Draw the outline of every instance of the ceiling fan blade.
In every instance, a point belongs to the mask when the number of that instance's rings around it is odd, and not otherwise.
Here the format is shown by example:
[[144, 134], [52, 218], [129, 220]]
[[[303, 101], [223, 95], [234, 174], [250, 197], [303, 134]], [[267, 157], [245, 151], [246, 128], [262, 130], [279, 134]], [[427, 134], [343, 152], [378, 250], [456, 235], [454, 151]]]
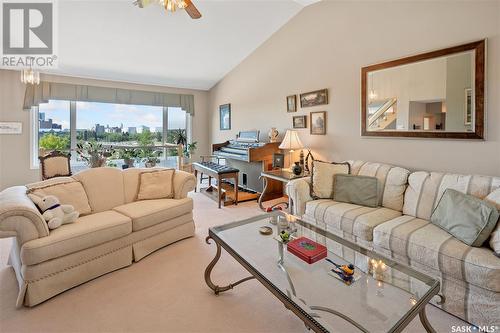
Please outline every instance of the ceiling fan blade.
[[185, 9], [189, 16], [193, 19], [197, 19], [201, 18], [202, 15], [201, 14], [192, 2], [191, 0], [184, 0], [184, 1], [186, 4], [187, 5]]

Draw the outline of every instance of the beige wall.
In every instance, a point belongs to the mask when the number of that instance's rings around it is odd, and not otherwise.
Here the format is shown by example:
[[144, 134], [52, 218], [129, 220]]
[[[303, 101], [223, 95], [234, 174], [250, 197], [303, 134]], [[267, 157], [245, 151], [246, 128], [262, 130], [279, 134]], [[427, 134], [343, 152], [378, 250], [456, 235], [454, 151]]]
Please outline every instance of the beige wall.
[[[0, 121], [14, 121], [23, 123], [23, 135], [0, 135], [0, 189], [14, 185], [24, 184], [39, 180], [39, 169], [30, 169], [30, 113], [22, 110], [25, 87], [20, 81], [20, 75], [18, 71], [0, 70]], [[45, 75], [42, 79], [58, 82], [74, 83], [100, 86], [154, 91], [161, 92], [174, 92], [193, 94], [195, 101], [195, 115], [192, 119], [193, 129], [193, 140], [198, 142], [198, 154], [205, 154], [209, 152], [207, 122], [208, 124], [208, 92], [196, 90], [179, 89], [157, 86], [150, 86], [125, 83], [57, 76]]]
[[[266, 133], [274, 125], [281, 132], [291, 127], [292, 115], [308, 115], [310, 111], [328, 111], [327, 136], [311, 136], [308, 129], [299, 131], [304, 143], [313, 150], [317, 157], [329, 160], [361, 159], [391, 163], [415, 169], [444, 170], [453, 172], [486, 174], [500, 176], [500, 10], [500, 1], [442, 1], [379, 2], [375, 1], [322, 1], [303, 10], [216, 85], [210, 92], [211, 142], [220, 142], [233, 137], [240, 130], [256, 128]], [[360, 137], [360, 68], [367, 65], [472, 41], [488, 37], [487, 106], [487, 141], [367, 138]], [[329, 88], [330, 103], [325, 106], [307, 108], [292, 114], [286, 114], [285, 96], [322, 88]], [[232, 131], [219, 131], [218, 104], [232, 103]]]

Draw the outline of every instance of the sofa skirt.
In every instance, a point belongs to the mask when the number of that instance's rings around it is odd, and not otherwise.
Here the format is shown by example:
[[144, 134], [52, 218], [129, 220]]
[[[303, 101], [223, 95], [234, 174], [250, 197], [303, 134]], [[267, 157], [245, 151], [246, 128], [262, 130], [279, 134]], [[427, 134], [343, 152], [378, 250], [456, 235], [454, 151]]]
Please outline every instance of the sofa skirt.
[[165, 246], [185, 238], [193, 236], [195, 230], [192, 212], [155, 225], [149, 228], [138, 231], [124, 237], [87, 249], [34, 265], [26, 266], [14, 260], [18, 251], [17, 242], [13, 242], [11, 253], [11, 262], [16, 274], [19, 286], [19, 292], [16, 306], [34, 306], [60, 293], [100, 276], [121, 268], [126, 267], [140, 260], [151, 253]]

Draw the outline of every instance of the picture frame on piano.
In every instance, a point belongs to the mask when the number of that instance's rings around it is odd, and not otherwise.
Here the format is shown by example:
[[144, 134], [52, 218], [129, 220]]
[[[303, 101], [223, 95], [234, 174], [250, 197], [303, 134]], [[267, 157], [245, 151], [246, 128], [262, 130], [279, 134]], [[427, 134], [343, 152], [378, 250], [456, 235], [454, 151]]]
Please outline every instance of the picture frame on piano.
[[219, 106], [220, 124], [220, 130], [230, 130], [231, 128], [231, 105], [229, 102], [228, 104], [224, 104]]

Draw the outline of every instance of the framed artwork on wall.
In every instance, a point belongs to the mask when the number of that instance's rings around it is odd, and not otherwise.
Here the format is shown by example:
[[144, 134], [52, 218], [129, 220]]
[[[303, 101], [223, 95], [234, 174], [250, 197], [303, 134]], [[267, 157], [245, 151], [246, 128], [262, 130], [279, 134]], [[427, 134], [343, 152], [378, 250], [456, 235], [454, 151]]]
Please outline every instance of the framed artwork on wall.
[[297, 129], [306, 128], [307, 128], [307, 116], [294, 116], [293, 119], [293, 128]]
[[310, 134], [313, 135], [326, 135], [326, 111], [318, 111], [316, 112], [311, 112], [310, 115]]
[[230, 130], [231, 128], [231, 105], [229, 102], [228, 104], [224, 104], [219, 106], [220, 124], [220, 130]]
[[22, 134], [22, 122], [0, 122], [0, 134]]
[[287, 112], [296, 112], [297, 110], [297, 104], [296, 106], [297, 100], [297, 96], [295, 95], [291, 95], [286, 97], [287, 107]]
[[328, 104], [328, 89], [321, 89], [323, 90], [319, 90], [300, 94], [300, 102], [301, 108]]

